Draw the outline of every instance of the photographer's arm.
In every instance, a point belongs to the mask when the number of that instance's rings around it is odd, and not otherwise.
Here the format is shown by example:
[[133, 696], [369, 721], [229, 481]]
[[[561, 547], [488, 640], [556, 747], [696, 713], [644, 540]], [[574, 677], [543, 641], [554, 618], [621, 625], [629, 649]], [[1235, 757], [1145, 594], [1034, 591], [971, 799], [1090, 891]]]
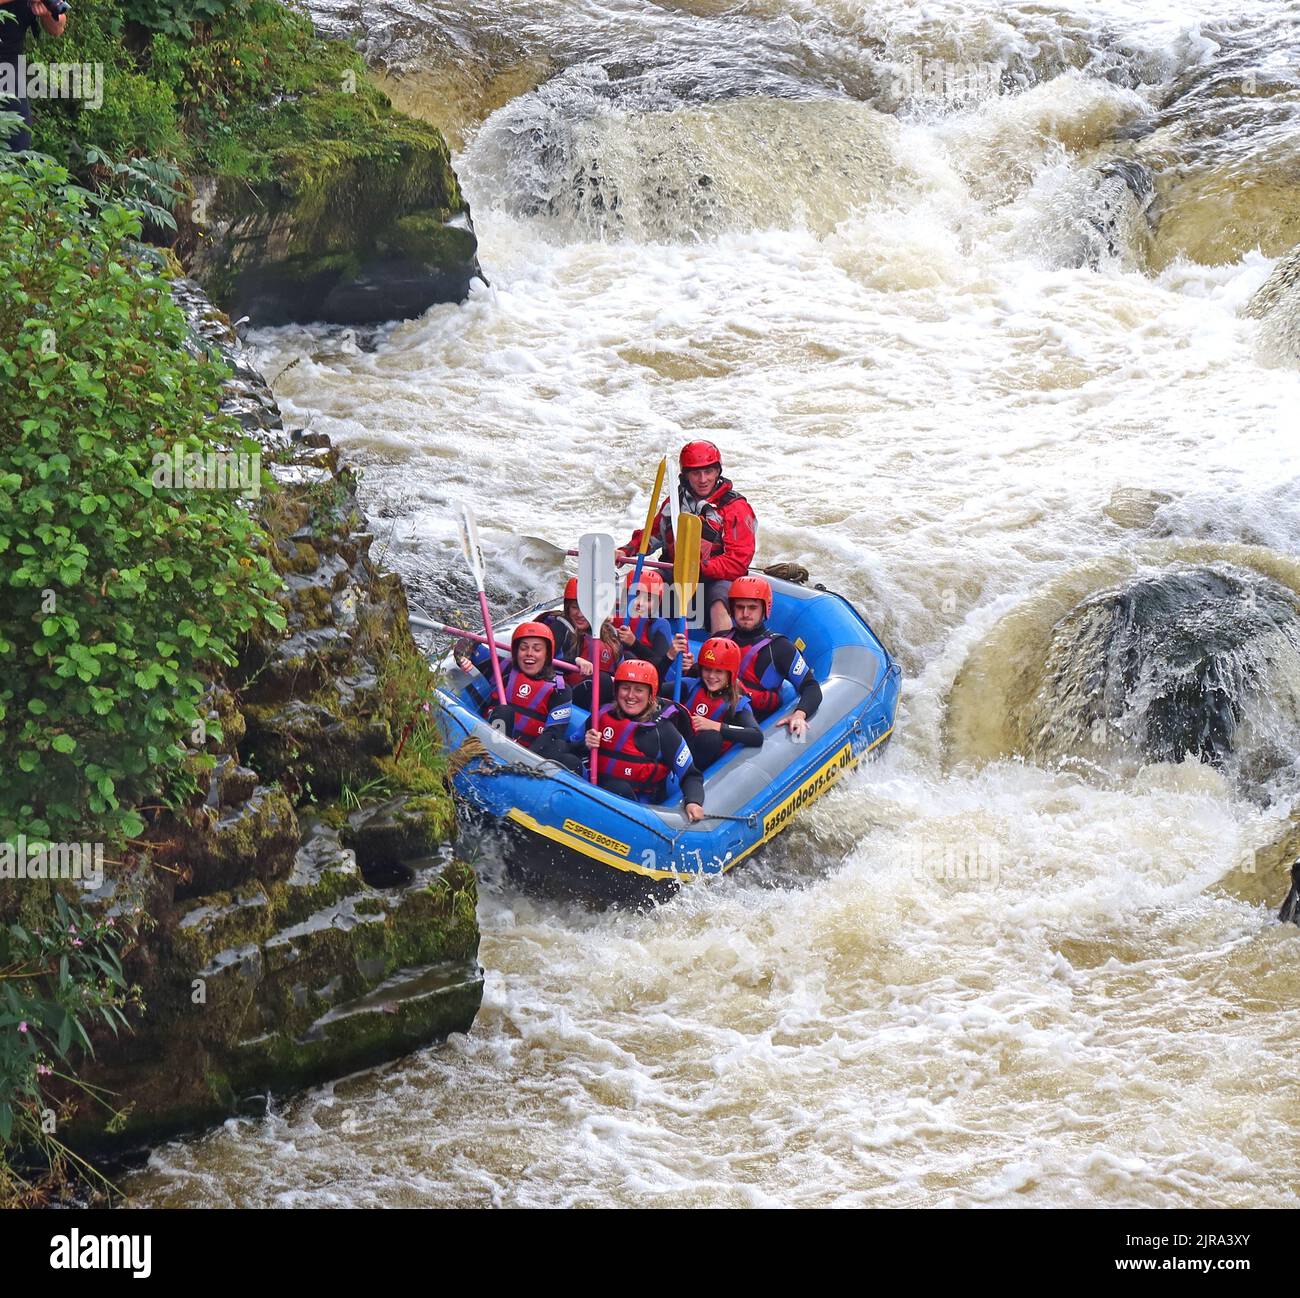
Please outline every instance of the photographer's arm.
[[30, 5], [32, 13], [36, 16], [45, 32], [52, 36], [61, 36], [66, 28], [67, 18], [66, 8], [55, 18], [41, 0], [31, 0]]

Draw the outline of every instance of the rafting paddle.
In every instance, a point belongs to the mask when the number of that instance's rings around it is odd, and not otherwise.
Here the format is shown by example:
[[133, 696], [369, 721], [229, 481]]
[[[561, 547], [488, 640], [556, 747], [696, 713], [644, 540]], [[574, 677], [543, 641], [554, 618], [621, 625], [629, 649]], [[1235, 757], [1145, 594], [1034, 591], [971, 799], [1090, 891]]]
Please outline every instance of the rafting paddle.
[[[684, 633], [686, 624], [685, 614], [699, 584], [699, 575], [702, 519], [693, 513], [682, 513], [677, 520], [674, 533], [675, 544], [673, 577], [678, 613], [674, 626], [676, 633]], [[673, 664], [673, 683], [674, 701], [681, 703], [682, 657], [679, 653]]]
[[[409, 614], [408, 619], [410, 625], [418, 629], [423, 629], [446, 633], [484, 645], [488, 643], [486, 636], [475, 632], [414, 614]], [[560, 659], [552, 659], [552, 666], [561, 672], [579, 671], [577, 664]], [[510, 654], [512, 647], [508, 641], [497, 640], [496, 645], [499, 650]]]
[[[484, 568], [474, 515], [468, 506], [463, 506], [459, 528], [461, 547], [471, 571], [477, 590], [484, 627], [485, 640], [490, 645], [496, 645], [485, 590]], [[500, 703], [505, 706], [506, 698], [498, 654], [494, 651], [490, 654], [496, 691]]]
[[[579, 608], [590, 625], [591, 633], [599, 646], [602, 626], [614, 611], [616, 600], [614, 542], [611, 536], [604, 534], [585, 534], [579, 540], [577, 587]], [[599, 652], [593, 665], [591, 723], [593, 729], [599, 730]], [[589, 761], [591, 783], [597, 782], [596, 752], [592, 750]]]

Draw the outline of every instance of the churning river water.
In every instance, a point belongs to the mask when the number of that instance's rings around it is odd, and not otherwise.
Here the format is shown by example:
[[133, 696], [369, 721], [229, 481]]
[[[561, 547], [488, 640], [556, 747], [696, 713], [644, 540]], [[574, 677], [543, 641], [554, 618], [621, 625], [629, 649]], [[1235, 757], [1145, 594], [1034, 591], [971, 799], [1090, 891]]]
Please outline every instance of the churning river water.
[[[1275, 762], [1267, 790], [1242, 771], [1195, 761], [1102, 761], [1020, 745], [1009, 711], [1034, 694], [1054, 625], [1080, 601], [1124, 581], [1192, 563], [1248, 569], [1300, 590], [1300, 372], [1265, 353], [1241, 307], [1300, 233], [1300, 8], [1273, 0], [1109, 0], [1015, 4], [962, 0], [401, 0], [381, 8], [320, 0], [313, 12], [327, 31], [360, 35], [399, 103], [441, 124], [453, 141], [491, 286], [371, 337], [322, 328], [263, 331], [253, 339], [289, 419], [325, 429], [363, 470], [363, 494], [388, 555], [419, 602], [454, 608], [454, 504], [475, 507], [500, 611], [558, 590], [563, 568], [550, 548], [597, 526], [624, 536], [643, 516], [654, 460], [692, 435], [713, 438], [760, 519], [759, 561], [796, 560], [863, 610], [906, 671], [899, 725], [882, 758], [817, 804], [757, 861], [650, 914], [594, 913], [519, 897], [490, 873], [481, 887], [485, 1004], [471, 1034], [156, 1152], [127, 1186], [137, 1202], [161, 1205], [1296, 1205], [1300, 1157], [1300, 931], [1274, 920], [1286, 884], [1277, 845], [1295, 827], [1296, 793]], [[1294, 769], [1300, 726], [1262, 690], [1244, 706]]]

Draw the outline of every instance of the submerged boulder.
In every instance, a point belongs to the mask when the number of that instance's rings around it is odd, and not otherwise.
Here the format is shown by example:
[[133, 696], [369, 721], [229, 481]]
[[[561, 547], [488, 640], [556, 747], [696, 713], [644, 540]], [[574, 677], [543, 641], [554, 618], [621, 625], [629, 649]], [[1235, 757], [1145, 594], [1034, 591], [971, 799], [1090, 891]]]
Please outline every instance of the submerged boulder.
[[1009, 612], [973, 647], [953, 683], [944, 726], [950, 762], [981, 762], [1018, 758], [1049, 767], [1067, 769], [1108, 784], [1133, 778], [1151, 763], [1204, 763], [1245, 796], [1263, 804], [1290, 802], [1300, 791], [1295, 755], [1300, 749], [1300, 565], [1260, 547], [1158, 542], [1148, 546], [1146, 564], [1133, 555], [1111, 555], [1063, 575]]
[[1296, 686], [1282, 690], [1300, 659], [1300, 602], [1294, 593], [1260, 574], [1225, 566], [1205, 565], [1144, 576], [1087, 598], [1055, 626], [1043, 673], [1027, 717], [1034, 756], [1041, 758], [1125, 753], [1146, 761], [1179, 762], [1188, 757], [1222, 766], [1237, 752], [1248, 711], [1259, 713], [1265, 695], [1269, 712], [1288, 702], [1294, 715]]

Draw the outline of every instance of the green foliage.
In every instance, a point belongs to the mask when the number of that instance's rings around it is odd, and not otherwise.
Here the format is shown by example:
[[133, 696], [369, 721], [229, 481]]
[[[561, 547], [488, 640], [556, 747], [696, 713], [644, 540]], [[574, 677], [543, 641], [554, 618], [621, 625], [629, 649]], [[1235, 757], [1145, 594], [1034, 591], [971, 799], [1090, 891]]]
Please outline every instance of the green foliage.
[[121, 10], [127, 19], [153, 31], [175, 35], [187, 35], [194, 23], [211, 21], [229, 12], [246, 9], [248, 0], [125, 0]]
[[281, 587], [265, 556], [264, 533], [232, 490], [171, 487], [160, 481], [158, 467], [178, 445], [188, 454], [244, 447], [238, 425], [216, 414], [224, 368], [188, 349], [185, 321], [163, 278], [134, 250], [140, 219], [114, 203], [99, 207], [49, 160], [33, 158], [0, 169], [0, 511], [0, 750], [7, 754], [0, 796], [0, 839], [21, 831], [36, 840], [131, 836], [143, 828], [132, 806], [146, 794], [184, 788], [183, 764], [208, 680], [221, 665], [235, 662], [235, 641], [262, 619], [280, 629], [285, 619], [271, 596]]
[[47, 1145], [40, 1114], [48, 1105], [44, 1090], [52, 1079], [72, 1080], [61, 1068], [71, 1068], [75, 1050], [94, 1051], [87, 1028], [100, 1019], [115, 1033], [128, 1025], [123, 1013], [129, 995], [119, 955], [123, 936], [111, 917], [96, 916], [54, 892], [46, 911], [46, 920], [39, 931], [17, 923], [0, 926], [0, 1148], [18, 1141], [28, 1145]]
[[73, 63], [99, 64], [103, 68], [102, 103], [97, 109], [75, 100], [46, 99], [34, 105], [34, 147], [84, 172], [87, 149], [93, 147], [118, 160], [137, 155], [168, 158], [182, 163], [189, 157], [189, 147], [180, 130], [179, 109], [170, 86], [152, 75], [146, 58], [138, 53], [139, 41], [130, 42], [121, 4], [114, 0], [76, 0], [65, 34], [61, 38], [29, 37], [29, 57]]
[[86, 150], [88, 161], [117, 179], [114, 187], [105, 186], [100, 190], [118, 199], [122, 206], [138, 211], [145, 220], [156, 226], [175, 231], [177, 227], [172, 211], [180, 196], [181, 173], [178, 168], [162, 159], [136, 158], [123, 163], [115, 161], [92, 146]]
[[226, 15], [187, 38], [155, 37], [148, 52], [153, 75], [169, 88], [181, 110], [182, 128], [192, 144], [198, 169], [254, 182], [295, 179], [294, 152], [343, 140], [358, 148], [375, 151], [394, 147], [386, 129], [380, 129], [380, 118], [390, 103], [367, 79], [363, 62], [346, 43], [318, 38], [308, 18], [267, 0], [258, 0]]
[[[56, 42], [60, 61], [99, 64], [104, 68], [103, 104], [93, 109], [76, 101], [47, 100], [37, 106], [34, 146], [88, 175], [86, 150], [93, 148], [120, 162], [138, 156], [169, 158], [186, 168], [263, 181], [277, 176], [274, 152], [288, 140], [298, 145], [334, 128], [375, 143], [377, 114], [388, 107], [387, 99], [367, 81], [362, 60], [347, 44], [316, 37], [309, 19], [272, 0], [79, 0], [64, 36]], [[41, 37], [39, 57], [52, 57], [53, 41]], [[147, 29], [147, 39], [140, 40], [132, 22]]]

